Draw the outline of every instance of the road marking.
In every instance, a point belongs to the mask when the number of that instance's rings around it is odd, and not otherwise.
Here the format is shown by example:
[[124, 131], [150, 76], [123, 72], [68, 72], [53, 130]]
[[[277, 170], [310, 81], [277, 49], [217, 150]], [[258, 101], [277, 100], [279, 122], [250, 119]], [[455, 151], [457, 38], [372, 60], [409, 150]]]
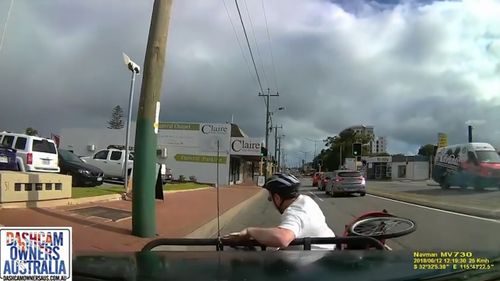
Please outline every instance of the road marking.
[[309, 190], [309, 194], [313, 195], [315, 197], [321, 201], [325, 201], [319, 197], [314, 193], [310, 191]]
[[495, 219], [486, 218], [472, 215], [450, 211], [440, 209], [421, 205], [416, 204], [397, 200], [383, 197], [375, 195], [367, 194], [369, 196], [390, 201], [408, 205], [418, 207], [425, 209], [442, 212], [444, 213], [451, 214], [464, 217], [477, 219], [480, 220], [496, 223], [500, 223], [500, 221]]
[[385, 243], [385, 248], [390, 251], [394, 250], [386, 244]]

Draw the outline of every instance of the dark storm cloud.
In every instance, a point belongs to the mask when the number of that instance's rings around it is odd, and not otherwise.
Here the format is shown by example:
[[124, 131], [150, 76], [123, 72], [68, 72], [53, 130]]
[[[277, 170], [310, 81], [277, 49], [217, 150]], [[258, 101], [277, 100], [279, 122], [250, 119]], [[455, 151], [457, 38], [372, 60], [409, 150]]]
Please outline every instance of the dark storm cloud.
[[[283, 124], [286, 137], [285, 147], [291, 155], [315, 146], [304, 138], [324, 138], [352, 125], [362, 124], [373, 125], [378, 135], [387, 136], [395, 149], [405, 152], [413, 150], [421, 144], [436, 141], [436, 133], [442, 131], [450, 134], [450, 143], [464, 141], [465, 121], [473, 119], [487, 122], [474, 130], [478, 137], [498, 145], [499, 131], [494, 126], [499, 121], [498, 74], [500, 62], [498, 4], [486, 1], [484, 9], [474, 1], [457, 2], [427, 1], [319, 1], [265, 1], [276, 71], [275, 83], [261, 1], [247, 1], [249, 12], [252, 16], [254, 29], [247, 18], [247, 10], [242, 1], [241, 7], [264, 88], [280, 92], [280, 98], [272, 98], [271, 109], [284, 105], [286, 110], [275, 114], [273, 124]], [[16, 0], [9, 22], [4, 48], [0, 53], [0, 116], [0, 129], [19, 131], [31, 125], [46, 133], [70, 127], [103, 128], [114, 105], [127, 106], [130, 76], [122, 61], [121, 52], [125, 52], [139, 64], [143, 63], [152, 5], [151, 1], [31, 1]], [[191, 1], [174, 1], [170, 27], [164, 76], [161, 115], [161, 120], [184, 121], [226, 122], [233, 118], [248, 135], [257, 137], [264, 136], [265, 108], [256, 81], [233, 1], [225, 1], [242, 45], [241, 50], [229, 21], [222, 1]], [[0, 23], [3, 28], [9, 1], [0, 1]], [[142, 78], [138, 76], [134, 112], [135, 117]], [[254, 44], [254, 33], [259, 43], [259, 49]]]

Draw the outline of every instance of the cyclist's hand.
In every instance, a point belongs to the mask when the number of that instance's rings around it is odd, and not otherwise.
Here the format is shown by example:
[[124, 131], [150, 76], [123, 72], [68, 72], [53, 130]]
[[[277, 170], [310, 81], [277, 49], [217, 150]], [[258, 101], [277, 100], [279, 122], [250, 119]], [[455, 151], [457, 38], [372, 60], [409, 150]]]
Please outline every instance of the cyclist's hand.
[[232, 233], [221, 238], [224, 240], [236, 243], [241, 243], [239, 242], [247, 241], [251, 239], [251, 237], [248, 233], [247, 229], [245, 229], [239, 232]]

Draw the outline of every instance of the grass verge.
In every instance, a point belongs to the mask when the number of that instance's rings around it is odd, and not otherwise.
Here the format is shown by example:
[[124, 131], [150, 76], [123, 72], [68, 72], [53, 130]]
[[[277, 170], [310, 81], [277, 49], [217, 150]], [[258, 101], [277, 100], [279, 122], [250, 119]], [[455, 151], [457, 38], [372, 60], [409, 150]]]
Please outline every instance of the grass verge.
[[[122, 185], [104, 185], [106, 186], [90, 187], [72, 187], [72, 198], [75, 199], [80, 198], [100, 196], [104, 195], [121, 194], [125, 191]], [[163, 186], [163, 190], [167, 191], [190, 190], [205, 187], [208, 185], [204, 184], [190, 182], [184, 183], [168, 183]]]
[[204, 184], [192, 182], [187, 182], [183, 183], [168, 183], [163, 186], [163, 189], [167, 191], [187, 190], [197, 189], [198, 188], [207, 187], [207, 184]]
[[78, 198], [91, 197], [104, 195], [119, 194], [120, 194], [124, 192], [124, 190], [123, 186], [115, 185], [105, 185], [107, 186], [89, 187], [73, 187], [72, 190], [72, 198]]

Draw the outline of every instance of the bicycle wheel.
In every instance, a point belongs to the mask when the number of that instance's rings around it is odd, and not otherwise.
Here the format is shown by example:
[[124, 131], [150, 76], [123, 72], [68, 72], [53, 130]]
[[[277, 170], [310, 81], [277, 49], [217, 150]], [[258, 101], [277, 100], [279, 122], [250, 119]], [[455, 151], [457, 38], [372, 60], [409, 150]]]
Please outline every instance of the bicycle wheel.
[[415, 231], [416, 227], [415, 223], [411, 220], [403, 218], [395, 217], [378, 217], [374, 218], [369, 218], [361, 220], [356, 222], [350, 227], [348, 231], [353, 234], [357, 236], [368, 236], [377, 239], [385, 239], [398, 237], [403, 236], [410, 233]]

